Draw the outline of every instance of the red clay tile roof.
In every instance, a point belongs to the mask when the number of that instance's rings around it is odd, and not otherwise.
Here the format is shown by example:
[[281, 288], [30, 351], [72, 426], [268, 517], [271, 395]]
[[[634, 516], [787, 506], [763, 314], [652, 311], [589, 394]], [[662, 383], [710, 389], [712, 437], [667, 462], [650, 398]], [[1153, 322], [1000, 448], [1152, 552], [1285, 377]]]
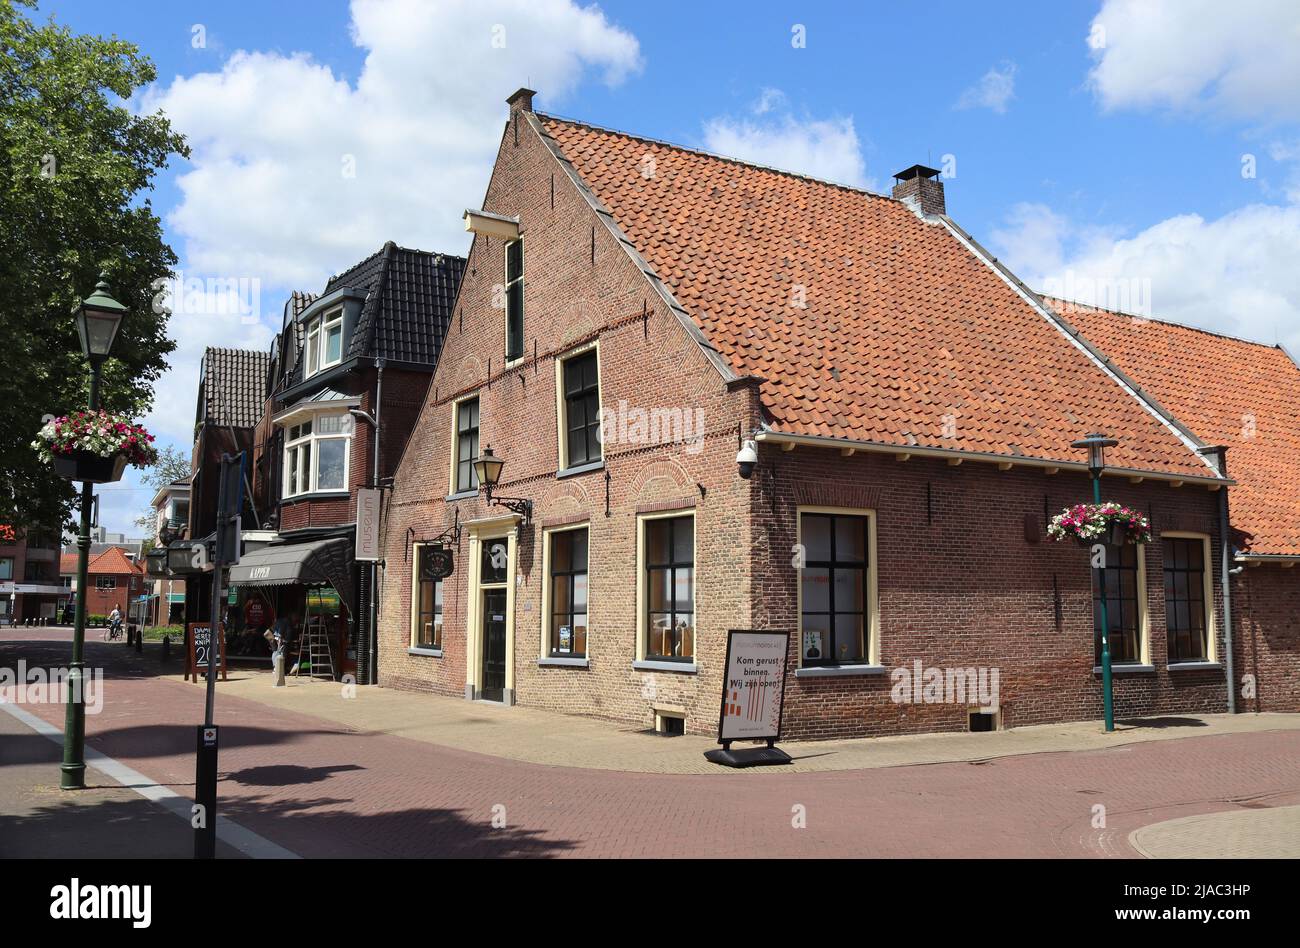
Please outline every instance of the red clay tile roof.
[[1107, 457], [1119, 468], [1207, 477], [1214, 473], [1192, 448], [1125, 390], [944, 225], [922, 220], [901, 201], [540, 114], [541, 127], [737, 375], [759, 375], [770, 427], [777, 432], [1077, 462], [1083, 458], [1069, 443], [1096, 429], [1121, 436], [1121, 445]]
[[1203, 441], [1228, 446], [1228, 474], [1240, 483], [1229, 494], [1233, 526], [1251, 535], [1248, 553], [1300, 556], [1300, 428], [1294, 414], [1300, 402], [1300, 370], [1283, 349], [1224, 336], [1191, 327], [1117, 313], [1069, 302], [1051, 301], [1059, 313]]
[[78, 554], [73, 554], [61, 553], [60, 558], [60, 575], [76, 574], [78, 563]]
[[111, 547], [91, 559], [88, 565], [88, 574], [119, 575], [139, 574], [144, 571], [140, 564], [131, 562], [119, 547]]

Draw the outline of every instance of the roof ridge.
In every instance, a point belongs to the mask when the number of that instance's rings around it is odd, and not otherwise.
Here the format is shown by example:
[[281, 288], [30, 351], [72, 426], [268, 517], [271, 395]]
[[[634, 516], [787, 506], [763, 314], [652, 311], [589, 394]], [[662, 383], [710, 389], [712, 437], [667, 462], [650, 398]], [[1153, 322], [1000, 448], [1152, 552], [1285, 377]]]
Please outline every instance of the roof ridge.
[[753, 169], [765, 171], [800, 180], [896, 203], [904, 203], [899, 199], [886, 194], [786, 169], [765, 165], [726, 155], [650, 137], [573, 118], [542, 112], [534, 112], [539, 119], [557, 121], [660, 146]]
[[1165, 318], [1144, 315], [1051, 295], [1040, 292], [1038, 295], [1076, 306], [1082, 306], [1097, 312], [1179, 328], [1267, 349], [1282, 350], [1281, 344], [1272, 344]]

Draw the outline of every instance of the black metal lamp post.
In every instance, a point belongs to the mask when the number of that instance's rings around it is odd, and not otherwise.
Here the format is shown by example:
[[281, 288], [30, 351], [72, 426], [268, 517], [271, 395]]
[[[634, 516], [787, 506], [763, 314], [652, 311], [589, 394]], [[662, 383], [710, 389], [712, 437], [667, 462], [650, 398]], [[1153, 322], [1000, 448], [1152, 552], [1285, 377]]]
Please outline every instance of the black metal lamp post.
[[[81, 488], [76, 601], [72, 660], [68, 677], [61, 784], [62, 789], [82, 789], [85, 785], [84, 736], [84, 646], [91, 511], [93, 503], [93, 482], [83, 480]], [[101, 275], [94, 292], [79, 304], [74, 313], [82, 351], [91, 368], [89, 407], [92, 412], [99, 409], [99, 392], [102, 364], [108, 356], [127, 308], [111, 296], [105, 276]]]
[[[1106, 552], [1103, 546], [1099, 575], [1101, 624], [1100, 635], [1105, 731], [1110, 732], [1114, 730], [1112, 677], [1108, 621], [1106, 577]], [[1086, 450], [1088, 454], [1088, 467], [1093, 486], [1094, 503], [1101, 504], [1100, 478], [1105, 466], [1105, 448], [1116, 446], [1119, 442], [1101, 433], [1090, 433], [1083, 439], [1072, 443], [1072, 447]]]
[[494, 490], [499, 481], [500, 475], [505, 462], [494, 455], [489, 444], [484, 450], [482, 454], [472, 462], [479, 484], [484, 488], [485, 496], [490, 506], [502, 506], [511, 511], [522, 516], [524, 524], [532, 518], [532, 501], [528, 499], [494, 496]]

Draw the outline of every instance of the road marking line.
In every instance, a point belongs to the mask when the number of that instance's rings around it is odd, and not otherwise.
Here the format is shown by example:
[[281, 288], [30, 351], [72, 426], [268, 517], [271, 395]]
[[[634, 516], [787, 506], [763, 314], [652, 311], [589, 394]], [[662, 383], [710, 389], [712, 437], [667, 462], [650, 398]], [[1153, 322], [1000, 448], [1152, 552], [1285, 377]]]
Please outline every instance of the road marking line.
[[[135, 791], [143, 797], [160, 805], [189, 824], [191, 820], [191, 802], [143, 774], [87, 745], [84, 749], [86, 762], [126, 787]], [[228, 819], [219, 813], [217, 819], [217, 838], [250, 858], [269, 859], [297, 859], [301, 857], [291, 851]], [[63, 741], [63, 731], [15, 704], [0, 700], [0, 709], [61, 746]]]

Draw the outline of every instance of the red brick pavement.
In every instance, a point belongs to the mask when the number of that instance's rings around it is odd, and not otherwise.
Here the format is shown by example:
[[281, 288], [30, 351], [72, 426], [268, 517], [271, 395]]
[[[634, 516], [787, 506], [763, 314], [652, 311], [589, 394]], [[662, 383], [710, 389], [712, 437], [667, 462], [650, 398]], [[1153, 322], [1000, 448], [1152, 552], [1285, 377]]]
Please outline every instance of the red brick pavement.
[[[1135, 744], [1104, 751], [1033, 755], [987, 761], [809, 774], [740, 772], [703, 776], [642, 774], [550, 767], [472, 753], [388, 735], [357, 733], [336, 724], [221, 694], [218, 684], [217, 718], [222, 727], [221, 812], [253, 831], [304, 856], [802, 856], [1135, 856], [1126, 836], [1140, 825], [1176, 817], [1253, 805], [1300, 803], [1300, 731], [1277, 731]], [[86, 720], [91, 745], [186, 796], [192, 793], [194, 726], [202, 717], [203, 687], [150, 677], [149, 661], [120, 646], [91, 642], [87, 659], [108, 666], [105, 711]], [[0, 636], [0, 665], [65, 661], [67, 642], [17, 641], [15, 632]], [[61, 708], [28, 707], [51, 723], [62, 723]], [[1096, 804], [1106, 807], [1106, 828], [1092, 828]], [[806, 828], [795, 828], [796, 806], [806, 814]], [[493, 828], [493, 814], [504, 814], [505, 828]]]

